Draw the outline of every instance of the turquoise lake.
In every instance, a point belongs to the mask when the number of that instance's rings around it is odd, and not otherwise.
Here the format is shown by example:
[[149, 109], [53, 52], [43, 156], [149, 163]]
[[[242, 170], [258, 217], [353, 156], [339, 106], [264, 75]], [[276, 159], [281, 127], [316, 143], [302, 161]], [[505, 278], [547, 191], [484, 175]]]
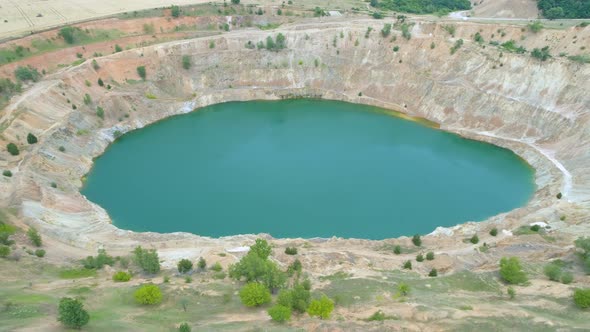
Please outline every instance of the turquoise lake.
[[386, 114], [379, 108], [334, 101], [316, 100], [272, 101], [232, 102], [210, 106], [188, 114], [174, 117], [125, 135], [116, 141], [95, 163], [82, 191], [87, 198], [105, 208], [118, 228], [139, 231], [172, 232], [181, 231], [215, 237], [240, 234], [268, 233], [275, 237], [332, 237], [379, 239], [432, 232], [437, 226], [451, 226], [468, 221], [479, 221], [526, 204], [534, 192], [534, 171], [511, 151], [488, 144], [467, 139]]

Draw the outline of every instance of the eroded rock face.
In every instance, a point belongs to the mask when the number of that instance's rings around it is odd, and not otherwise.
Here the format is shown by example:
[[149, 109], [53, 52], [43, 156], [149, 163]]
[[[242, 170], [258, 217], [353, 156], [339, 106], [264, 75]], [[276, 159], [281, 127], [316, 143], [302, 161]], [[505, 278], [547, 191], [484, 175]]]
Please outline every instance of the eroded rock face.
[[[295, 25], [280, 30], [286, 36], [288, 48], [277, 52], [244, 48], [247, 41], [258, 42], [279, 32], [237, 31], [219, 36], [167, 43], [119, 53], [96, 59], [101, 68], [95, 71], [89, 61], [46, 78], [12, 101], [2, 114], [0, 143], [19, 142], [23, 150], [19, 156], [10, 156], [4, 149], [0, 153], [0, 168], [13, 170], [14, 177], [0, 179], [0, 207], [18, 207], [23, 220], [40, 228], [44, 234], [75, 247], [93, 250], [105, 244], [123, 250], [142, 243], [164, 248], [187, 247], [199, 242], [199, 246], [238, 246], [255, 236], [240, 236], [212, 239], [184, 233], [165, 234], [132, 232], [116, 229], [102, 208], [86, 200], [79, 192], [84, 175], [91, 169], [93, 158], [101, 154], [118, 135], [176, 114], [186, 113], [207, 105], [228, 101], [301, 97], [318, 97], [379, 106], [439, 123], [442, 129], [512, 149], [536, 169], [536, 193], [527, 206], [493, 218], [483, 223], [470, 223], [445, 231], [438, 231], [431, 236], [456, 239], [475, 230], [490, 228], [503, 222], [512, 226], [530, 222], [559, 222], [558, 208], [587, 211], [590, 200], [590, 67], [558, 58], [542, 63], [527, 55], [510, 54], [491, 46], [484, 48], [471, 40], [474, 33], [480, 31], [486, 36], [492, 34], [494, 27], [466, 23], [458, 26], [456, 37], [451, 38], [435, 23], [417, 23], [412, 30], [412, 40], [406, 41], [395, 29], [396, 41], [380, 36], [383, 21], [355, 21]], [[547, 32], [557, 46], [572, 35], [590, 33], [574, 29]], [[29, 131], [40, 137], [37, 145], [25, 146], [24, 139]], [[517, 27], [504, 27], [508, 38], [517, 39], [523, 32]], [[459, 37], [465, 40], [464, 46], [452, 56], [448, 49]], [[528, 48], [541, 46], [543, 35], [521, 42]], [[180, 66], [183, 54], [191, 57], [192, 67], [187, 71]], [[135, 71], [137, 66], [146, 66], [147, 80], [142, 82]], [[109, 90], [94, 83], [89, 88], [84, 81], [96, 82], [100, 78], [113, 87]], [[97, 105], [105, 110], [104, 121], [95, 115]], [[93, 100], [88, 106], [83, 101], [85, 93]], [[371, 24], [374, 29], [367, 39], [364, 35]], [[558, 192], [564, 193], [561, 201], [555, 198]], [[391, 51], [394, 44], [400, 47], [398, 52]]]

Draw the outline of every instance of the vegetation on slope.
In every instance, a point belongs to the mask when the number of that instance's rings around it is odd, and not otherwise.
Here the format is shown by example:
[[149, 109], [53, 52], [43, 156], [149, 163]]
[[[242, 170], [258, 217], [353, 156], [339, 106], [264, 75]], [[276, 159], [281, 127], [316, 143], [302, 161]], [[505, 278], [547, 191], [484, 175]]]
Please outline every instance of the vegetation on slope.
[[470, 0], [384, 0], [380, 1], [376, 0], [372, 0], [371, 3], [372, 6], [396, 11], [419, 14], [442, 13], [460, 10], [467, 10], [471, 8]]
[[590, 1], [586, 0], [538, 0], [537, 5], [543, 16], [549, 19], [559, 19], [566, 18], [570, 19], [585, 18], [590, 18]]

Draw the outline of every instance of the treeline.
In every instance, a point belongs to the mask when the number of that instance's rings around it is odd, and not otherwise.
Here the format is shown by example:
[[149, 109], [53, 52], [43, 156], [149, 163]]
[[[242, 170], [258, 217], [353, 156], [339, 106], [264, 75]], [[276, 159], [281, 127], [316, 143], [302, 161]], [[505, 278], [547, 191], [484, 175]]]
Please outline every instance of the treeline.
[[441, 12], [448, 12], [460, 10], [468, 10], [472, 8], [469, 0], [380, 0], [371, 0], [371, 6], [396, 11], [419, 14], [427, 14]]
[[590, 18], [590, 0], [538, 0], [537, 5], [539, 10], [542, 12], [543, 16], [549, 19], [558, 19], [567, 18], [571, 19], [582, 18]]

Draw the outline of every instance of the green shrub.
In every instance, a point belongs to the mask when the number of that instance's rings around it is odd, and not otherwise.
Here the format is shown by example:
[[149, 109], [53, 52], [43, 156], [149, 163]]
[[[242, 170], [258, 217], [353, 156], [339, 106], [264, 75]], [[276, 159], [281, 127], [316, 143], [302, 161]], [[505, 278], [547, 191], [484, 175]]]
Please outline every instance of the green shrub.
[[210, 268], [215, 272], [219, 272], [223, 270], [223, 268], [219, 262], [217, 262]]
[[528, 279], [525, 273], [522, 269], [519, 259], [516, 257], [512, 257], [508, 258], [504, 257], [500, 261], [500, 275], [504, 281], [510, 284], [521, 284], [526, 283]]
[[383, 14], [380, 12], [373, 12], [372, 15], [373, 18], [377, 19], [381, 19], [383, 18]]
[[583, 309], [590, 308], [590, 288], [586, 288], [584, 289], [576, 289], [574, 292], [574, 301], [575, 303], [578, 307]]
[[438, 269], [432, 268], [428, 275], [430, 277], [436, 277], [438, 275], [437, 270]]
[[317, 316], [321, 319], [328, 319], [330, 316], [334, 308], [334, 302], [326, 296], [324, 295], [318, 300], [312, 300], [307, 310], [308, 314], [313, 317], [313, 316]]
[[231, 3], [235, 5], [239, 4], [240, 2], [240, 0], [231, 0]]
[[534, 232], [538, 232], [540, 230], [540, 226], [536, 224], [534, 226], [533, 224], [530, 228], [530, 230]]
[[291, 317], [291, 309], [288, 307], [280, 305], [276, 305], [268, 309], [268, 313], [272, 320], [281, 323], [288, 321]]
[[115, 273], [112, 278], [114, 282], [126, 282], [130, 280], [131, 280], [131, 274], [127, 272], [123, 271], [119, 271]]
[[36, 249], [34, 253], [37, 257], [41, 258], [45, 256], [46, 252], [44, 249]]
[[87, 256], [86, 258], [81, 261], [82, 265], [87, 269], [100, 269], [107, 265], [112, 266], [115, 264], [115, 260], [112, 256], [108, 255], [105, 249], [99, 249], [96, 257], [91, 256]]
[[160, 289], [157, 285], [151, 284], [147, 284], [140, 287], [134, 294], [135, 301], [139, 304], [148, 305], [152, 305], [161, 303], [163, 297]]
[[532, 52], [531, 50], [531, 55], [532, 57], [540, 60], [541, 61], [545, 61], [551, 57], [549, 50], [549, 46], [546, 46], [540, 49], [538, 48], [534, 48]]
[[97, 273], [96, 274], [96, 270], [92, 269], [79, 268], [75, 269], [64, 269], [59, 272], [59, 277], [63, 279], [76, 279], [83, 278], [96, 277]]
[[401, 282], [400, 282], [397, 287], [398, 293], [401, 296], [405, 296], [409, 295], [410, 291], [410, 287], [408, 284]]
[[157, 253], [155, 249], [148, 250], [144, 249], [140, 246], [137, 246], [133, 252], [134, 256], [134, 260], [137, 265], [143, 269], [143, 271], [152, 274], [158, 273], [160, 271], [160, 267], [159, 258]]
[[543, 270], [545, 275], [551, 280], [554, 281], [559, 281], [562, 273], [562, 270], [560, 266], [554, 263], [550, 263], [546, 265], [545, 265]]
[[121, 52], [123, 50], [121, 46], [117, 44], [115, 46], [115, 53]]
[[464, 42], [463, 39], [458, 39], [453, 46], [452, 48], [451, 46], [450, 52], [451, 54], [455, 54], [458, 49], [461, 48]]
[[410, 269], [412, 269], [412, 265], [411, 261], [407, 260], [409, 261], [407, 261], [403, 264], [403, 268], [406, 269], [412, 270]]
[[64, 146], [61, 146], [57, 149], [61, 152], [65, 152], [66, 150]]
[[58, 33], [58, 36], [62, 37], [66, 43], [71, 44], [75, 43], [75, 36], [74, 36], [76, 28], [70, 26], [66, 26], [66, 27], [61, 28]]
[[31, 81], [36, 82], [40, 77], [41, 76], [37, 70], [37, 69], [30, 66], [22, 67], [24, 66], [18, 66], [15, 70], [15, 75], [18, 80], [23, 82], [27, 81]]
[[10, 254], [11, 250], [9, 246], [1, 245], [0, 246], [0, 256], [1, 258], [5, 258]]
[[171, 13], [172, 17], [178, 18], [180, 15], [181, 11], [180, 7], [176, 5], [172, 5], [171, 8]]
[[426, 255], [426, 259], [430, 261], [434, 260], [435, 256], [434, 252], [428, 252]]
[[393, 252], [395, 252], [393, 253], [397, 255], [401, 254], [401, 246], [397, 245], [394, 248]]
[[294, 311], [301, 313], [305, 313], [310, 303], [311, 299], [310, 287], [305, 287], [308, 285], [300, 284], [295, 284], [292, 290], [288, 290], [284, 289], [279, 292], [277, 299], [277, 304], [290, 308]]
[[477, 244], [479, 242], [479, 238], [478, 238], [477, 234], [476, 234], [472, 236], [469, 241], [473, 244]]
[[203, 271], [205, 270], [207, 265], [206, 260], [202, 257], [200, 257], [198, 262], [197, 265], [198, 268]]
[[495, 237], [495, 235], [496, 237], [498, 233], [498, 229], [496, 228], [492, 228], [489, 233], [490, 235]]
[[287, 269], [287, 273], [290, 277], [291, 276], [295, 273], [300, 273], [302, 270], [302, 264], [300, 260], [299, 259], [295, 259], [288, 267]]
[[38, 140], [36, 136], [31, 133], [28, 133], [27, 138], [28, 145], [29, 144], [34, 144], [38, 142]]
[[179, 327], [178, 331], [181, 332], [191, 332], [192, 330], [189, 324], [185, 322], [180, 324]]
[[297, 253], [297, 248], [293, 247], [287, 247], [285, 250], [285, 254], [290, 255], [297, 255], [298, 251]]
[[544, 27], [542, 23], [540, 21], [536, 21], [529, 24], [528, 25], [529, 28], [532, 32], [537, 33], [541, 31]]
[[424, 260], [424, 258], [422, 254], [421, 253], [416, 256], [416, 261], [419, 262], [423, 262]]
[[564, 284], [570, 284], [572, 281], [573, 283], [574, 278], [573, 274], [569, 272], [564, 272], [561, 276], [561, 282]]
[[187, 276], [185, 278], [185, 283], [191, 283], [193, 279], [191, 278], [193, 277]]
[[88, 313], [84, 308], [83, 303], [79, 300], [66, 297], [60, 300], [58, 308], [58, 321], [62, 323], [65, 326], [69, 328], [79, 329], [83, 326], [89, 322], [90, 317]]
[[191, 65], [191, 60], [190, 56], [186, 55], [185, 55], [183, 56], [182, 57], [182, 67], [186, 70], [190, 69]]
[[394, 52], [398, 52], [400, 48], [400, 47], [396, 45], [396, 46], [393, 47], [393, 50]]
[[243, 304], [249, 307], [259, 306], [263, 304], [269, 303], [271, 300], [271, 295], [269, 290], [263, 285], [255, 282], [251, 282], [242, 287], [239, 293], [240, 298]]
[[265, 260], [271, 255], [272, 251], [272, 249], [266, 240], [262, 239], [255, 239], [255, 244], [250, 247], [250, 252], [254, 253], [255, 254], [262, 259]]
[[99, 118], [104, 119], [104, 109], [102, 107], [98, 106], [97, 106], [96, 110], [96, 114]]
[[[100, 67], [98, 63], [94, 58], [92, 61], [92, 66], [94, 70], [96, 70], [100, 69]], [[99, 82], [100, 82], [102, 82], [102, 81], [99, 77]], [[98, 84], [101, 86], [103, 85], [100, 85], [100, 83]]]
[[30, 227], [27, 232], [27, 235], [29, 239], [35, 246], [40, 247], [42, 244], [42, 240], [41, 236], [38, 232], [34, 227]]
[[516, 292], [514, 288], [512, 287], [508, 287], [507, 289], [507, 293], [510, 299], [514, 299], [516, 295]]
[[410, 33], [408, 24], [404, 23], [401, 25], [402, 35], [406, 40], [410, 40], [411, 38], [411, 31]]
[[98, 78], [97, 83], [100, 87], [103, 87], [104, 85], [104, 83], [102, 79], [100, 78]]
[[215, 48], [216, 44], [215, 46], [215, 41], [211, 40], [209, 43], [209, 48], [211, 49]]
[[146, 70], [145, 66], [138, 66], [136, 69], [137, 73], [143, 81], [144, 80], [146, 79]]
[[13, 143], [8, 143], [7, 146], [7, 150], [10, 154], [14, 156], [19, 155], [20, 152], [17, 146]]
[[13, 174], [12, 173], [10, 170], [4, 170], [2, 174], [4, 175], [2, 176], [8, 177], [12, 177]]
[[414, 235], [412, 239], [412, 243], [416, 246], [421, 246], [422, 242], [420, 235], [416, 234], [417, 235]]
[[226, 278], [227, 274], [225, 272], [221, 271], [217, 272], [215, 272], [212, 276], [212, 278], [218, 280], [222, 280]]
[[193, 263], [189, 260], [187, 259], [183, 259], [179, 261], [177, 265], [178, 272], [183, 273], [185, 273], [191, 271], [193, 267]]
[[392, 24], [388, 23], [386, 24], [385, 24], [381, 31], [382, 36], [385, 37], [389, 36], [391, 32]]
[[484, 43], [484, 39], [480, 33], [478, 31], [474, 36], [474, 41], [481, 44]]

